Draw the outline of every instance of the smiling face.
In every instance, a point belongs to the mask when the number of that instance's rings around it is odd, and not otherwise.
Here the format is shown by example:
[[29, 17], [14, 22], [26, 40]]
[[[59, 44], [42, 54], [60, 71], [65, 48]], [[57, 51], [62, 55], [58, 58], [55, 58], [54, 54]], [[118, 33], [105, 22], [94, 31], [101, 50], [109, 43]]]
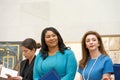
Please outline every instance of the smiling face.
[[99, 42], [96, 36], [92, 34], [89, 35], [88, 34], [85, 40], [86, 48], [88, 48], [89, 51], [93, 51], [98, 50], [99, 45], [100, 47]]
[[56, 47], [58, 47], [58, 38], [56, 34], [51, 31], [47, 31], [45, 34], [45, 42], [49, 48]]

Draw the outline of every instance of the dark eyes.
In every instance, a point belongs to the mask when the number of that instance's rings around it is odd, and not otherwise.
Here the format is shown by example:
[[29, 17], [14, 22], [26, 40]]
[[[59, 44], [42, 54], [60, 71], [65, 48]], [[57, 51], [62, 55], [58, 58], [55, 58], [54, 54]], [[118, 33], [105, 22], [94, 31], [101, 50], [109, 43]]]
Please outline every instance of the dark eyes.
[[22, 52], [27, 53], [29, 52], [29, 50], [25, 50]]
[[92, 39], [87, 39], [86, 42], [95, 41], [97, 40], [94, 38]]
[[49, 35], [45, 36], [45, 38], [56, 37], [58, 35], [52, 34], [54, 35]]

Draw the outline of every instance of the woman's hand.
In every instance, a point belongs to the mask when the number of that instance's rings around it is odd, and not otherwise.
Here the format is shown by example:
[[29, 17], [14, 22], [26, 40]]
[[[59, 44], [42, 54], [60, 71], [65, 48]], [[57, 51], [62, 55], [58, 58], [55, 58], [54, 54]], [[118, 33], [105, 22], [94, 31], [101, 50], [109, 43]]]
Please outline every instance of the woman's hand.
[[22, 77], [21, 76], [18, 76], [14, 77], [8, 77], [8, 80], [22, 80]]
[[110, 74], [104, 74], [102, 80], [113, 80]]
[[112, 78], [110, 78], [106, 77], [108, 78], [104, 78], [101, 80], [112, 80]]

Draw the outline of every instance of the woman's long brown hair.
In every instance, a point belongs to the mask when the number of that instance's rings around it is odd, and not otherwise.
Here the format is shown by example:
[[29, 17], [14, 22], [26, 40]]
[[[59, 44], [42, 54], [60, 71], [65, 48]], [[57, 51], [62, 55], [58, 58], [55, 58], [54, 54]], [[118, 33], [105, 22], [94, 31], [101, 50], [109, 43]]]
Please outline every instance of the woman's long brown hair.
[[103, 44], [101, 36], [96, 32], [94, 31], [89, 31], [85, 33], [82, 39], [82, 43], [81, 41], [82, 45], [82, 58], [79, 62], [79, 66], [80, 68], [84, 68], [87, 63], [88, 60], [90, 56], [90, 54], [87, 48], [86, 47], [86, 43], [85, 45], [86, 39], [86, 37], [91, 34], [96, 36], [100, 45], [99, 47], [98, 47], [100, 52], [102, 53], [100, 54], [108, 55], [107, 52], [106, 52], [104, 47]]

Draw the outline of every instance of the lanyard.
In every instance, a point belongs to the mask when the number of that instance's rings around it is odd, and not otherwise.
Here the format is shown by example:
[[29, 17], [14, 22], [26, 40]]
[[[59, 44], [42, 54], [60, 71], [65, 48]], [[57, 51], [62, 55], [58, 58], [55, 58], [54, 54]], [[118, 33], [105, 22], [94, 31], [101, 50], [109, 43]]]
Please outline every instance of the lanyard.
[[[99, 55], [93, 64], [88, 73], [88, 75], [87, 80], [89, 80], [90, 76], [90, 74], [97, 61], [100, 55]], [[85, 68], [86, 70], [87, 64], [83, 70], [83, 80], [85, 80], [84, 74], [85, 72]]]

